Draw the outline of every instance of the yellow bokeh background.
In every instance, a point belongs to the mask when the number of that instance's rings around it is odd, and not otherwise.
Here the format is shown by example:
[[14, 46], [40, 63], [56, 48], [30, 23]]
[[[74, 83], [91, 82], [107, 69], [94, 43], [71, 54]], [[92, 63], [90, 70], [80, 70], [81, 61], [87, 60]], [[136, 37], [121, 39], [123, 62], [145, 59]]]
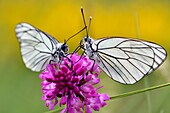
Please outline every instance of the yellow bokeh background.
[[[38, 77], [39, 73], [33, 72], [26, 68], [21, 58], [19, 44], [15, 35], [15, 25], [21, 22], [26, 22], [50, 34], [61, 42], [70, 37], [84, 27], [82, 16], [80, 11], [81, 5], [84, 9], [86, 21], [88, 25], [89, 17], [92, 16], [92, 20], [89, 33], [91, 37], [95, 39], [103, 37], [118, 36], [137, 38], [154, 42], [163, 46], [169, 54], [170, 34], [170, 1], [166, 0], [118, 0], [120, 1], [112, 0], [64, 0], [66, 1], [58, 0], [16, 0], [0, 0], [0, 113], [41, 113], [49, 110], [44, 106], [44, 102], [41, 99], [42, 93], [40, 83], [41, 81]], [[170, 103], [168, 100], [170, 92], [169, 87], [149, 92], [150, 98], [150, 105], [148, 105], [146, 93], [144, 93], [137, 95], [109, 101], [107, 106], [99, 111], [102, 113], [106, 112], [109, 113], [170, 113]], [[111, 80], [104, 73], [100, 76], [101, 80], [100, 85], [104, 85], [104, 88], [99, 91], [107, 93], [111, 96], [122, 93], [139, 89], [146, 87], [153, 86], [165, 83], [170, 82], [170, 76], [168, 70], [170, 67], [170, 62], [168, 57], [164, 64], [155, 72], [133, 85], [123, 85]], [[82, 37], [87, 34], [83, 31], [68, 42], [70, 52], [74, 51]], [[147, 78], [148, 85], [145, 84]]]

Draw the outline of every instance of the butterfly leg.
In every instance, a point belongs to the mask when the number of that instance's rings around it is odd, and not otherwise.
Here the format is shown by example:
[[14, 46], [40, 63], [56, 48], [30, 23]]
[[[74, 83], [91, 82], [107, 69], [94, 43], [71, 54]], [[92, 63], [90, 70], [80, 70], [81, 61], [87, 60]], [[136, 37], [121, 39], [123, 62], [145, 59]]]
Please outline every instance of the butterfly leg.
[[85, 52], [84, 50], [80, 57], [75, 63], [77, 63], [82, 57]]
[[84, 47], [82, 43], [82, 40], [81, 40], [78, 47], [76, 47], [76, 48], [73, 52], [72, 54], [75, 54], [73, 53], [80, 51], [78, 50], [83, 49], [84, 51]]
[[63, 56], [67, 58], [69, 62], [73, 63], [72, 60], [67, 56], [70, 55], [71, 55], [70, 58], [71, 56], [72, 58], [72, 54], [67, 54], [67, 55]]
[[82, 49], [84, 50], [80, 57], [75, 63], [77, 63], [82, 57], [85, 52], [85, 47], [84, 49], [83, 45], [79, 45], [81, 46], [77, 46], [79, 47], [78, 50], [78, 52], [81, 48]]
[[93, 59], [91, 59], [93, 62], [91, 69], [91, 73], [92, 73], [94, 68], [95, 62], [95, 60]]
[[51, 60], [50, 59], [49, 64], [54, 64], [55, 62], [55, 60]]
[[73, 54], [79, 51], [81, 48], [79, 45], [77, 48], [76, 46], [76, 49], [71, 53]]

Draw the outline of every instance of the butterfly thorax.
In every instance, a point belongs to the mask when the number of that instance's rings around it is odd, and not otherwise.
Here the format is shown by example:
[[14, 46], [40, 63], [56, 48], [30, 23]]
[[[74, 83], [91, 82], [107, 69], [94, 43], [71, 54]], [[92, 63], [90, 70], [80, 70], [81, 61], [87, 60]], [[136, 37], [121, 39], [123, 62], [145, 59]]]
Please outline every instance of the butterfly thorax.
[[54, 50], [53, 54], [52, 54], [55, 62], [59, 62], [62, 61], [62, 57], [66, 56], [66, 55], [68, 52], [68, 45], [64, 43], [58, 43], [55, 50]]
[[98, 61], [97, 56], [96, 50], [93, 48], [95, 48], [97, 47], [92, 48], [94, 47], [92, 46], [96, 46], [94, 44], [94, 40], [88, 36], [89, 37], [84, 37], [83, 40], [84, 44], [85, 54], [91, 59]]

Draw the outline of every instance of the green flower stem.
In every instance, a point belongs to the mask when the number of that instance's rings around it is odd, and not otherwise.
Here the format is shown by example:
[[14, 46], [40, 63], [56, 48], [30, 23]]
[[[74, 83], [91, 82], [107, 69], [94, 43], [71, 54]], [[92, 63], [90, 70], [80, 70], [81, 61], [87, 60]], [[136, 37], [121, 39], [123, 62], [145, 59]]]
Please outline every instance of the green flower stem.
[[86, 113], [86, 105], [84, 105], [84, 113]]
[[163, 84], [151, 87], [138, 90], [130, 92], [117, 95], [110, 97], [110, 101], [111, 100], [115, 99], [129, 96], [141, 93], [149, 91], [160, 88], [165, 87], [170, 85], [170, 83], [165, 83], [167, 84]]
[[65, 108], [59, 108], [51, 111], [43, 112], [46, 113], [61, 113], [59, 112]]

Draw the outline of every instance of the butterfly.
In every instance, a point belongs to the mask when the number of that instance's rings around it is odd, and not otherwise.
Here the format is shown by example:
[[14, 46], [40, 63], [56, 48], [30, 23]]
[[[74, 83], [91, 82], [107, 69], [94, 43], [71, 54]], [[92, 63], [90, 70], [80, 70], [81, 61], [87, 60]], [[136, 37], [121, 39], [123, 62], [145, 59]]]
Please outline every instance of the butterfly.
[[17, 38], [20, 44], [20, 48], [22, 56], [22, 58], [27, 68], [31, 69], [33, 71], [40, 72], [38, 71], [44, 70], [47, 65], [53, 62], [57, 62], [57, 63], [61, 62], [62, 58], [62, 57], [66, 56], [66, 55], [68, 51], [68, 46], [65, 41], [65, 43], [60, 43], [54, 38], [48, 34], [39, 29], [34, 27], [31, 25], [27, 23], [21, 23], [17, 25], [16, 26], [16, 30], [15, 28]]
[[96, 40], [94, 40], [88, 36], [89, 37], [84, 37], [83, 40], [84, 45], [83, 49], [86, 55], [91, 59], [95, 61], [99, 66], [109, 77], [118, 82], [125, 84], [133, 84], [142, 79], [145, 75], [149, 74], [159, 67], [164, 61], [166, 58], [167, 54], [164, 48], [159, 45], [152, 42], [150, 42], [142, 40], [128, 38], [122, 37], [113, 37], [103, 38]]
[[[147, 41], [142, 40], [123, 37], [106, 37], [99, 39], [95, 40], [88, 36], [88, 30], [86, 29], [87, 36], [86, 36], [81, 40], [79, 48], [80, 47], [84, 51], [83, 53], [96, 63], [97, 63], [102, 70], [112, 79], [123, 84], [133, 84], [135, 83], [144, 77], [144, 76], [149, 74], [159, 67], [165, 60], [167, 56], [167, 53], [165, 49], [161, 46], [155, 43]], [[86, 24], [84, 16], [83, 9], [81, 9], [82, 14], [84, 23], [85, 27], [87, 25]]]

